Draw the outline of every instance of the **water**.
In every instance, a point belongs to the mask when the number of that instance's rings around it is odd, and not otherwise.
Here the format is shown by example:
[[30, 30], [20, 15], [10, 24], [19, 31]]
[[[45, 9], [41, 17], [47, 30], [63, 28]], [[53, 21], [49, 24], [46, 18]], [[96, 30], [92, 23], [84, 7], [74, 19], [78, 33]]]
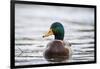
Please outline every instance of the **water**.
[[60, 22], [64, 25], [65, 31], [65, 35], [64, 40], [70, 42], [72, 46], [71, 47], [72, 51], [72, 55], [70, 59], [66, 61], [68, 62], [66, 63], [73, 62], [91, 61], [95, 60], [94, 59], [94, 9], [92, 8], [84, 8], [66, 7], [62, 7], [46, 6], [26, 5], [16, 4], [15, 7], [15, 64], [16, 66], [21, 65], [29, 65], [44, 64], [48, 64], [51, 62], [46, 61], [43, 56], [43, 53], [45, 49], [47, 44], [51, 41], [54, 40], [54, 36], [51, 36], [46, 38], [42, 38], [42, 35], [46, 32], [47, 32], [50, 27], [50, 25], [54, 22]]

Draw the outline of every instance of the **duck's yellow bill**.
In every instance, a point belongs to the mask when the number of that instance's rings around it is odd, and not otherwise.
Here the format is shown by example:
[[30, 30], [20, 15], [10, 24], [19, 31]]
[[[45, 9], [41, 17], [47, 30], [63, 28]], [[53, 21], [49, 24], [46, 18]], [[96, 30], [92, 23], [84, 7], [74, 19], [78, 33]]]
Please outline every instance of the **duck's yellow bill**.
[[53, 35], [52, 29], [51, 28], [48, 32], [43, 35], [43, 39], [45, 37], [51, 36], [49, 35]]

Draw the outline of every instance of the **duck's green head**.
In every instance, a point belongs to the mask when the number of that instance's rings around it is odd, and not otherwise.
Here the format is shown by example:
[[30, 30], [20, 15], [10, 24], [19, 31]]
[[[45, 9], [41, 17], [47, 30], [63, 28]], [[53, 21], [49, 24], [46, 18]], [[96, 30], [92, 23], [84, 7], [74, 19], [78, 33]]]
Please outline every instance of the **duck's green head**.
[[47, 37], [51, 35], [54, 35], [55, 37], [55, 39], [59, 40], [63, 40], [64, 38], [64, 28], [62, 24], [58, 22], [56, 22], [52, 24], [49, 31], [42, 37]]

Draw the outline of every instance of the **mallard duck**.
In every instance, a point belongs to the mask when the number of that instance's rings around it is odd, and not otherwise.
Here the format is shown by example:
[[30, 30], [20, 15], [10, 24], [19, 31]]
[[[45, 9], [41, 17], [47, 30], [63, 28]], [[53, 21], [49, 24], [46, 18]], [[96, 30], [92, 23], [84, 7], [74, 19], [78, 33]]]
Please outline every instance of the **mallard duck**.
[[67, 42], [65, 43], [63, 39], [64, 39], [64, 35], [65, 31], [64, 33], [64, 28], [62, 24], [58, 22], [56, 22], [52, 24], [49, 31], [45, 34], [44, 33], [43, 38], [46, 37], [51, 36], [49, 35], [54, 35], [55, 38], [56, 39], [47, 44], [47, 47], [44, 53], [44, 56], [47, 61], [56, 62], [62, 62], [68, 59], [69, 59], [69, 58], [71, 54], [71, 47], [70, 49], [71, 45], [71, 44]]

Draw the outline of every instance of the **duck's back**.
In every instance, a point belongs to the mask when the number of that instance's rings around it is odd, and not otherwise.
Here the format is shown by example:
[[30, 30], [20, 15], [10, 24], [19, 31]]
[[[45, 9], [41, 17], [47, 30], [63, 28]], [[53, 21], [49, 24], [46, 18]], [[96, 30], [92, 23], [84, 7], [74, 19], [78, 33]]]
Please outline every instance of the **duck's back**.
[[49, 61], [58, 62], [64, 61], [64, 60], [68, 59], [69, 55], [69, 50], [67, 48], [66, 49], [64, 45], [66, 45], [64, 43], [58, 40], [57, 40], [50, 42], [47, 46], [47, 48], [44, 54], [45, 58]]

